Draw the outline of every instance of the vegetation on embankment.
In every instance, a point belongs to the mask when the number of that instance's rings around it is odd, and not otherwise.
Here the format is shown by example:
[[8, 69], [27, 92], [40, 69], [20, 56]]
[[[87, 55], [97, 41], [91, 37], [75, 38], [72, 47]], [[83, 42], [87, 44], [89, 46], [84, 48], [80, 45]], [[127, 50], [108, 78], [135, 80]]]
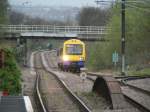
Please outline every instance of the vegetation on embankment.
[[[150, 2], [145, 0], [143, 0], [142, 3], [134, 3], [128, 2], [126, 5], [126, 66], [129, 71], [137, 70], [138, 72], [138, 68], [143, 69], [145, 65], [150, 68], [150, 37], [149, 39], [150, 33], [150, 11], [148, 7], [149, 7]], [[116, 51], [119, 55], [119, 61], [117, 65], [119, 69], [121, 65], [121, 7], [121, 3], [116, 3], [112, 10], [113, 11], [112, 16], [108, 25], [108, 26], [112, 28], [112, 30], [110, 30], [106, 36], [106, 38], [110, 41], [106, 42], [97, 42], [96, 44], [92, 44], [92, 48], [90, 45], [90, 51], [87, 63], [88, 68], [92, 69], [93, 70], [107, 69], [111, 69], [113, 68], [112, 57], [112, 53]]]
[[12, 50], [5, 48], [3, 50], [5, 54], [4, 65], [4, 67], [2, 68], [0, 68], [0, 91], [8, 91], [9, 95], [16, 95], [20, 94], [21, 90], [21, 73], [19, 69], [18, 68], [15, 58], [15, 56]]
[[134, 75], [142, 76], [145, 75], [150, 75], [150, 68], [146, 68], [141, 70], [136, 71], [138, 70], [132, 70], [131, 72], [131, 70], [126, 73], [131, 76]]
[[97, 7], [92, 7], [89, 6], [85, 7], [81, 8], [81, 9], [78, 15], [77, 16], [78, 24], [81, 26], [105, 26], [107, 23], [111, 15], [110, 14], [110, 10], [108, 9], [103, 10]]

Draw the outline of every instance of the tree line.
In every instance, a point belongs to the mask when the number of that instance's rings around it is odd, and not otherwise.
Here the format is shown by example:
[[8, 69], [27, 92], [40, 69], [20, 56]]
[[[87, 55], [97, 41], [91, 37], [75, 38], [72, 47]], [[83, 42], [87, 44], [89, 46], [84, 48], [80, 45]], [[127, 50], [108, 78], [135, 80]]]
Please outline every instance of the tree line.
[[8, 18], [6, 17], [8, 17], [7, 14], [8, 6], [9, 8], [8, 1], [6, 0], [0, 0], [0, 24], [5, 23], [7, 23]]
[[[149, 39], [150, 33], [150, 6], [149, 8], [150, 1], [144, 0], [141, 2], [143, 3], [136, 2], [138, 3], [127, 3], [126, 6], [126, 33], [125, 31], [126, 37], [126, 48], [125, 52], [126, 56], [126, 69], [142, 69], [146, 67], [150, 67], [150, 37]], [[116, 3], [112, 9], [112, 15], [107, 24], [107, 26], [111, 27], [111, 29], [106, 36], [106, 37], [110, 41], [106, 42], [98, 42], [91, 47], [89, 54], [89, 59], [87, 65], [93, 69], [109, 69], [113, 68], [112, 58], [112, 54], [116, 51], [119, 55], [119, 61], [117, 64], [120, 69], [121, 63], [121, 5], [120, 3]]]
[[77, 16], [78, 24], [82, 26], [102, 26], [106, 25], [109, 20], [109, 19], [111, 15], [110, 10], [108, 9], [103, 10], [97, 7], [83, 7], [80, 11], [78, 15]]

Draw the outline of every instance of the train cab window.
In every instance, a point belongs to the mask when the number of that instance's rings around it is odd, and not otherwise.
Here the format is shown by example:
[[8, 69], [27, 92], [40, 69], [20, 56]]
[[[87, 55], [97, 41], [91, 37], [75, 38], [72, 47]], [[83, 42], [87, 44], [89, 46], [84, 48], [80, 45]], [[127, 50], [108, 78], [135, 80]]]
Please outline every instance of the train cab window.
[[66, 47], [66, 53], [69, 55], [81, 55], [82, 54], [83, 46], [79, 44], [67, 44]]

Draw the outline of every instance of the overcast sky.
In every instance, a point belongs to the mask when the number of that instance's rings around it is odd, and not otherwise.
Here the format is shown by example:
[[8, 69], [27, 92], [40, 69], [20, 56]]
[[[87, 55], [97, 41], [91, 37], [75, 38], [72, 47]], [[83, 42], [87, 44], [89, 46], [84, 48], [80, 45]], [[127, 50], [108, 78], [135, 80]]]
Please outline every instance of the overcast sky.
[[40, 6], [38, 5], [43, 6], [79, 6], [77, 7], [86, 6], [97, 6], [95, 2], [95, 0], [9, 0], [10, 4], [13, 5], [17, 5], [32, 6]]

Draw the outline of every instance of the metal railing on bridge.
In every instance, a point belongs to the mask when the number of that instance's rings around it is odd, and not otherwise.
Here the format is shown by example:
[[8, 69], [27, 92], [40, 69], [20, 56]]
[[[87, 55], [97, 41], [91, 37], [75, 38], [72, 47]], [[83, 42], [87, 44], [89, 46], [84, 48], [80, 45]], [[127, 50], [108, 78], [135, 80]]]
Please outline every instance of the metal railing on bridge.
[[38, 32], [53, 33], [70, 33], [80, 35], [103, 35], [107, 34], [107, 31], [111, 29], [110, 28], [103, 26], [63, 26], [47, 25], [0, 25], [0, 30], [1, 32], [14, 33], [18, 33], [33, 32]]

